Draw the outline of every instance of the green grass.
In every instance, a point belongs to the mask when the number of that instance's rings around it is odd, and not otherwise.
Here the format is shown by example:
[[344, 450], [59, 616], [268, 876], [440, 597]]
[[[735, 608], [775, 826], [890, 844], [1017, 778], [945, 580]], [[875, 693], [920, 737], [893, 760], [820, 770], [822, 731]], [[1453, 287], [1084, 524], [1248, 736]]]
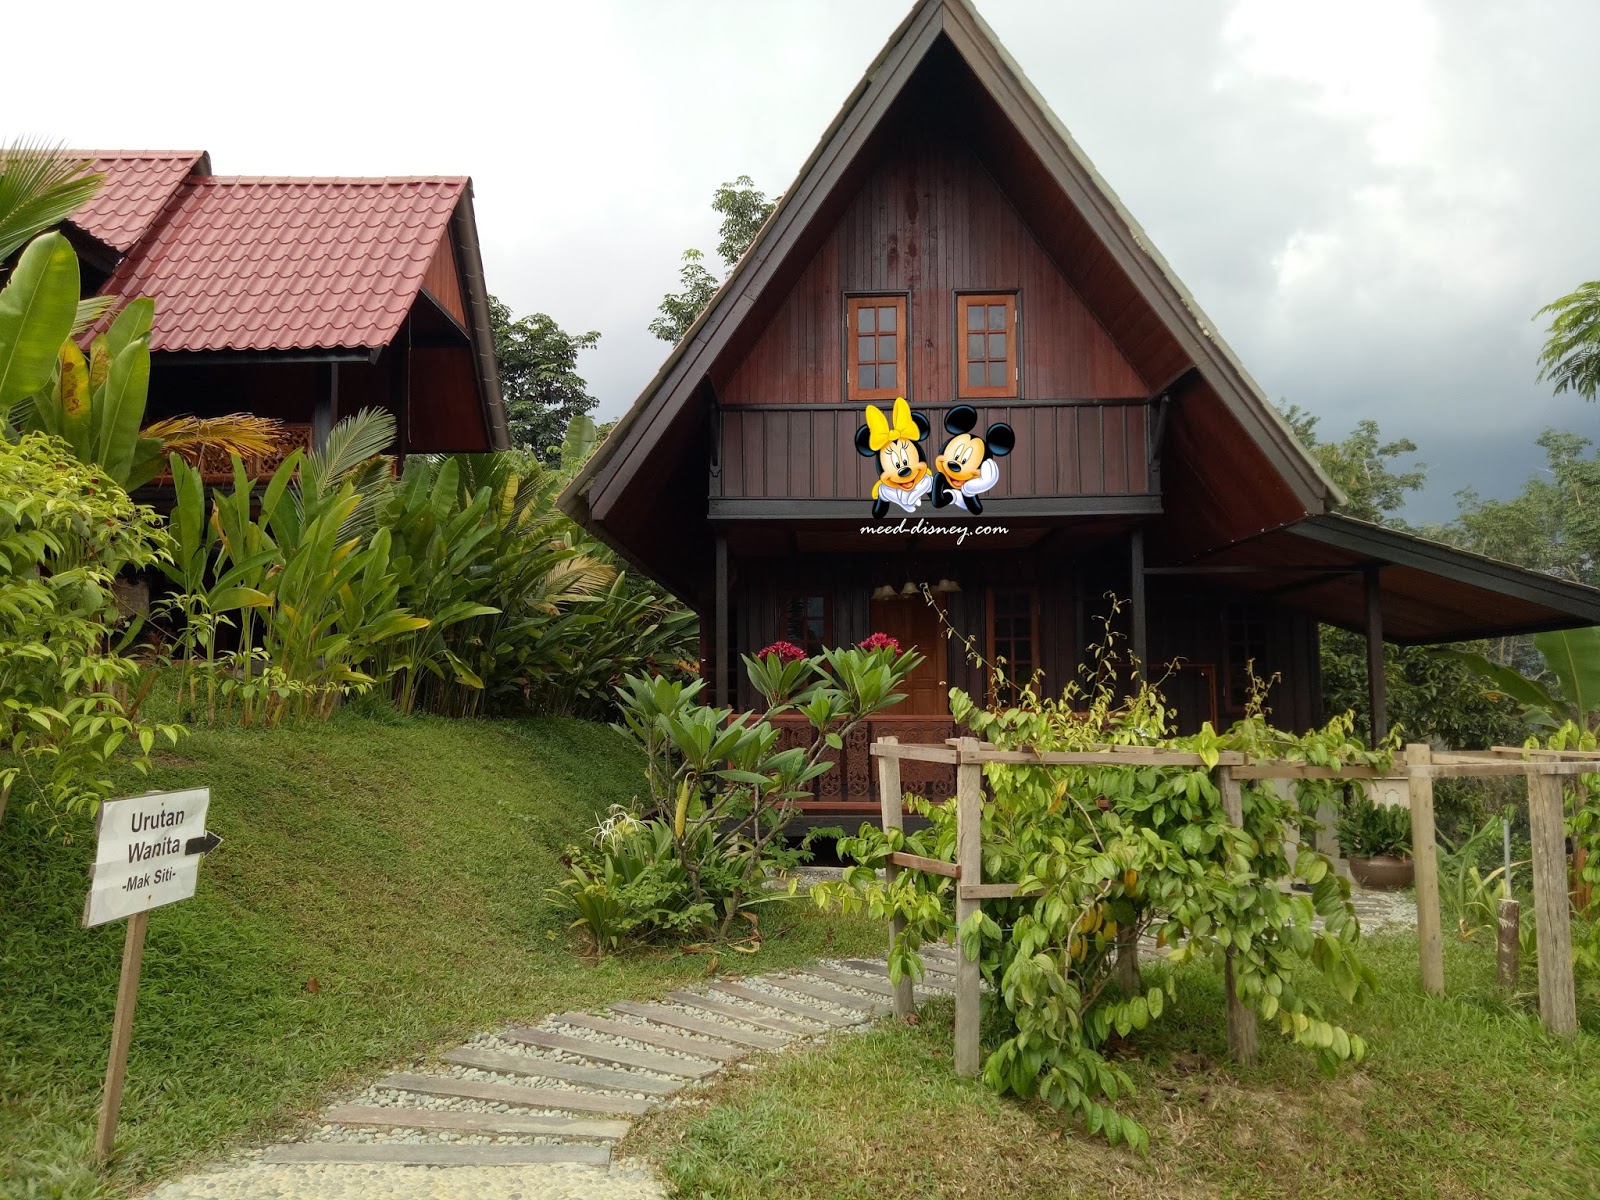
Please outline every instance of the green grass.
[[[1563, 1198], [1600, 1196], [1600, 1021], [1589, 1011], [1584, 1034], [1572, 1045], [1549, 1038], [1526, 1014], [1510, 1011], [1495, 997], [1490, 950], [1452, 944], [1447, 959], [1448, 997], [1428, 1000], [1419, 992], [1415, 938], [1392, 937], [1369, 943], [1367, 953], [1385, 984], [1377, 1001], [1355, 1010], [1319, 989], [1328, 1012], [1370, 1038], [1369, 1061], [1330, 1080], [1317, 1074], [1310, 1056], [1264, 1031], [1262, 1060], [1247, 1070], [1227, 1065], [1220, 982], [1205, 965], [1185, 967], [1179, 977], [1181, 1002], [1130, 1046], [1126, 1061], [1138, 1093], [1122, 1107], [1151, 1130], [1147, 1157], [1089, 1138], [1041, 1105], [1005, 1099], [954, 1075], [951, 1002], [935, 999], [915, 1027], [890, 1019], [866, 1035], [837, 1037], [819, 1052], [784, 1057], [760, 1074], [730, 1074], [698, 1104], [648, 1117], [622, 1147], [658, 1160], [682, 1196], [716, 1198], [790, 1197], [865, 1200], [886, 1196], [1048, 1198], [1072, 1196], [1161, 1200], [1195, 1197], [1288, 1198]], [[1168, 968], [1147, 965], [1147, 980]]]
[[[65, 843], [15, 798], [0, 827], [0, 1196], [82, 1198], [124, 1194], [243, 1141], [267, 1136], [313, 1111], [328, 1092], [504, 1020], [660, 993], [710, 969], [707, 956], [648, 951], [587, 963], [543, 893], [563, 876], [558, 854], [612, 804], [637, 791], [641, 761], [626, 738], [605, 727], [574, 721], [369, 720], [345, 713], [331, 722], [290, 729], [201, 731], [164, 754], [148, 784], [130, 772], [126, 792], [210, 785], [210, 825], [226, 842], [202, 867], [197, 896], [151, 914], [116, 1162], [102, 1176], [89, 1161], [122, 951], [122, 922], [86, 931], [79, 924], [93, 849], [87, 822]], [[825, 920], [798, 906], [766, 923], [790, 925], [755, 956], [725, 955], [721, 966], [760, 971], [807, 959], [832, 938], [849, 951], [878, 947], [882, 929], [863, 921]]]

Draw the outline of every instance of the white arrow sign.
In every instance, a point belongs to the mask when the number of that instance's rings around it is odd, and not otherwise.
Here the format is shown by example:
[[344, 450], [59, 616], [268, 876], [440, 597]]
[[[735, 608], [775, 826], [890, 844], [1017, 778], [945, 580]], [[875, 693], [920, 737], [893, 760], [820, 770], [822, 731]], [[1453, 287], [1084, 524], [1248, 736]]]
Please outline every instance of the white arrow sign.
[[97, 817], [98, 848], [82, 924], [88, 928], [193, 896], [201, 853], [187, 843], [204, 837], [210, 789], [202, 788], [104, 802]]

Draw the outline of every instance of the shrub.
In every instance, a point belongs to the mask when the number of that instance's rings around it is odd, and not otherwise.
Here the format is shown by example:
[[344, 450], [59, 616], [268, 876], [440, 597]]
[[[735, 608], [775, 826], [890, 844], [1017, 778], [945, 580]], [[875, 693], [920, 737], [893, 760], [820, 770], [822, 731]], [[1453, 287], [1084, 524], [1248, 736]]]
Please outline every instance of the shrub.
[[[640, 813], [617, 818], [599, 828], [593, 848], [569, 851], [573, 875], [560, 894], [601, 950], [629, 935], [727, 938], [740, 918], [750, 921], [751, 907], [770, 900], [769, 881], [810, 857], [806, 842], [791, 847], [784, 837], [799, 800], [808, 796], [811, 782], [834, 766], [824, 758], [857, 723], [902, 701], [897, 687], [923, 659], [914, 651], [893, 655], [854, 648], [826, 650], [816, 657], [786, 658], [778, 653], [744, 659], [749, 679], [769, 705], [764, 713], [738, 713], [697, 703], [704, 682], [630, 675], [620, 693], [625, 727], [645, 748], [647, 793]], [[779, 750], [781, 731], [774, 718], [791, 713], [803, 718], [807, 743]]]
[[1350, 787], [1335, 829], [1341, 850], [1347, 857], [1368, 857], [1387, 856], [1409, 858], [1411, 854], [1411, 814], [1407, 807], [1376, 805], [1367, 791], [1359, 787]]
[[[912, 833], [866, 826], [839, 847], [852, 862], [842, 881], [813, 888], [818, 905], [903, 917], [907, 925], [890, 950], [890, 975], [895, 980], [922, 970], [916, 947], [956, 932], [963, 954], [978, 960], [995, 999], [984, 1079], [997, 1090], [1036, 1096], [1083, 1119], [1088, 1131], [1143, 1147], [1147, 1133], [1114, 1107], [1131, 1082], [1113, 1060], [1113, 1043], [1161, 1018], [1177, 984], [1146, 988], [1137, 979], [1117, 980], [1118, 953], [1150, 932], [1161, 936], [1175, 962], [1204, 955], [1223, 963], [1238, 997], [1290, 1039], [1314, 1050], [1323, 1069], [1365, 1055], [1363, 1039], [1325, 1020], [1294, 982], [1305, 963], [1322, 970], [1349, 1001], [1369, 993], [1373, 977], [1355, 953], [1359, 932], [1349, 901], [1349, 888], [1322, 855], [1302, 847], [1292, 865], [1287, 858], [1285, 828], [1308, 828], [1328, 785], [1307, 782], [1294, 803], [1264, 785], [1244, 785], [1242, 828], [1227, 820], [1216, 783], [1204, 767], [985, 765], [991, 798], [983, 807], [984, 881], [1018, 884], [1037, 893], [991, 903], [954, 930], [952, 880], [925, 872], [904, 872], [891, 884], [876, 875], [894, 850], [955, 861], [955, 801], [938, 804], [907, 796], [930, 826]], [[1207, 725], [1193, 737], [1170, 736], [1170, 711], [1152, 686], [1115, 684], [1101, 675], [1086, 696], [1073, 686], [1058, 700], [1037, 698], [1028, 690], [1020, 707], [986, 712], [957, 690], [951, 710], [971, 731], [1008, 750], [1080, 751], [1110, 743], [1191, 751], [1213, 763], [1224, 749], [1291, 758], [1322, 765], [1383, 760], [1353, 741], [1348, 717], [1299, 738], [1274, 730], [1256, 713], [1220, 736]], [[1310, 895], [1281, 892], [1277, 881], [1290, 874], [1310, 885]]]
[[111, 790], [106, 766], [122, 745], [137, 747], [140, 770], [158, 734], [176, 742], [179, 727], [142, 724], [127, 696], [142, 672], [138, 663], [121, 653], [112, 583], [120, 571], [148, 566], [165, 556], [167, 541], [152, 510], [135, 504], [101, 469], [80, 463], [62, 441], [40, 434], [26, 434], [13, 444], [0, 437], [0, 746], [0, 815], [17, 780], [27, 777], [36, 798], [58, 816], [93, 809]]

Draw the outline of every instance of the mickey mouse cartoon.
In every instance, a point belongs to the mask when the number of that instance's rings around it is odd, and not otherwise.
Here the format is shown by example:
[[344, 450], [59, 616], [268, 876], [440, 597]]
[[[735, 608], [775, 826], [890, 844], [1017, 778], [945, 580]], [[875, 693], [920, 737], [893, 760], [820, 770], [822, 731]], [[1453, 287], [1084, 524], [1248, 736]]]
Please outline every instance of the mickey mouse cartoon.
[[999, 471], [995, 459], [1010, 454], [1015, 446], [1015, 432], [1007, 423], [994, 423], [981, 438], [973, 433], [978, 421], [978, 414], [971, 405], [960, 405], [948, 411], [944, 429], [952, 436], [935, 460], [936, 474], [933, 481], [933, 499], [935, 508], [943, 508], [954, 502], [959, 503], [975, 516], [982, 513], [981, 494], [993, 489], [999, 481]]
[[865, 408], [865, 422], [857, 431], [855, 441], [858, 452], [864, 457], [877, 459], [881, 475], [871, 488], [873, 518], [880, 519], [887, 513], [889, 504], [894, 503], [909, 513], [915, 511], [934, 488], [934, 475], [924, 458], [919, 444], [930, 434], [930, 425], [925, 415], [911, 411], [904, 397], [894, 400], [892, 423], [878, 407], [870, 405]]

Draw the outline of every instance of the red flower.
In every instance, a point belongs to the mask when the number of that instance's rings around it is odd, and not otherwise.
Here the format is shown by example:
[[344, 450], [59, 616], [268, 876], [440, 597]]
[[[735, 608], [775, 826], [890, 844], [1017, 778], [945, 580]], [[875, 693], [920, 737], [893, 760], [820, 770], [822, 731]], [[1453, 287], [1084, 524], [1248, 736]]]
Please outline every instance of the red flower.
[[757, 657], [763, 660], [771, 656], [777, 656], [783, 663], [787, 663], [800, 660], [808, 657], [803, 649], [787, 641], [779, 640], [759, 651]]
[[888, 650], [897, 655], [901, 652], [901, 648], [897, 640], [890, 636], [881, 632], [874, 632], [858, 644], [859, 648], [869, 651]]

